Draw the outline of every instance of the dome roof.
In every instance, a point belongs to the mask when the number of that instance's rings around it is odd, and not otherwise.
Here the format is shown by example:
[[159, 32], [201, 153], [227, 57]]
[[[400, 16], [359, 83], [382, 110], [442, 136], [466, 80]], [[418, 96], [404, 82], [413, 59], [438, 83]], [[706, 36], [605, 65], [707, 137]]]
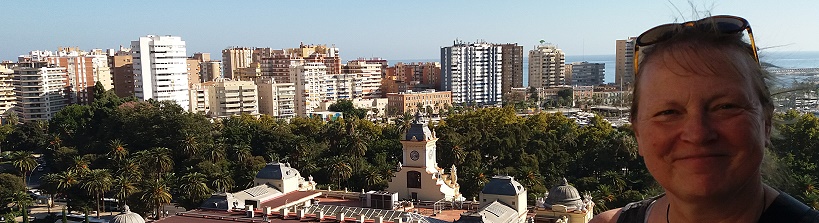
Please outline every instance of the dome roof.
[[256, 174], [256, 179], [271, 179], [278, 180], [287, 179], [295, 177], [300, 177], [299, 171], [293, 168], [291, 168], [289, 164], [285, 163], [269, 163], [262, 169]]
[[411, 126], [407, 131], [403, 140], [408, 141], [427, 141], [432, 139], [433, 135], [431, 131], [428, 127], [428, 123], [427, 121], [420, 112], [416, 112], [415, 119], [411, 122]]
[[545, 200], [545, 205], [549, 206], [556, 205], [563, 205], [570, 209], [575, 208], [579, 208], [583, 202], [578, 190], [574, 187], [568, 184], [567, 179], [563, 178], [560, 184], [550, 189], [547, 197]]
[[514, 178], [510, 176], [495, 176], [487, 183], [486, 183], [481, 193], [486, 194], [505, 195], [510, 196], [514, 196], [519, 194], [525, 191], [525, 190], [521, 184], [514, 180]]
[[129, 207], [125, 204], [123, 212], [113, 217], [113, 219], [109, 222], [112, 223], [145, 223], [144, 219], [138, 214], [136, 213], [131, 212]]

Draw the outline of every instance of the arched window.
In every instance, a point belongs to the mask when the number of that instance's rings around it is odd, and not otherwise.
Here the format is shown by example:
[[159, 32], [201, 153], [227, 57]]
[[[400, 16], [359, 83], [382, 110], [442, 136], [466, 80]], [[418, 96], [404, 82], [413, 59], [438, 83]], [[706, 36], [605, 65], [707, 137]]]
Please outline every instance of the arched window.
[[421, 188], [421, 173], [417, 171], [411, 171], [407, 172], [407, 188]]

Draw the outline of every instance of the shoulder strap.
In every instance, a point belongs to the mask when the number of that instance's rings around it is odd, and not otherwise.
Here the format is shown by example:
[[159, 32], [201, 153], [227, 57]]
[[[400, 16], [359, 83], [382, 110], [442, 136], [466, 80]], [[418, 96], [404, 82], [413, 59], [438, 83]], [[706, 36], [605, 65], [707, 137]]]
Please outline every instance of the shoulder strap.
[[647, 199], [640, 201], [630, 203], [625, 206], [621, 208], [617, 223], [641, 223], [645, 222], [646, 217], [646, 213], [650, 204], [663, 195], [658, 196]]
[[763, 223], [768, 222], [786, 222], [809, 223], [819, 223], [819, 211], [811, 208], [792, 197], [780, 191], [780, 194], [765, 211], [760, 218], [759, 222]]

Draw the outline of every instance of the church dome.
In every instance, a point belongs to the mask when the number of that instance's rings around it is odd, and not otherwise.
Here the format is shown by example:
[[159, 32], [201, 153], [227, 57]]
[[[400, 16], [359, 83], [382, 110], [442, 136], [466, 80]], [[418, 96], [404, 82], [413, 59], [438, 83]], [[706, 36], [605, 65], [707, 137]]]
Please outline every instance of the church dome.
[[262, 169], [256, 174], [256, 179], [271, 179], [278, 180], [287, 179], [295, 177], [299, 177], [300, 175], [299, 171], [295, 169], [290, 167], [289, 163], [269, 163]]
[[568, 184], [567, 179], [563, 178], [560, 184], [550, 189], [547, 197], [545, 200], [545, 206], [560, 205], [564, 205], [569, 209], [582, 207], [583, 202], [581, 196], [576, 188]]
[[138, 214], [130, 211], [129, 207], [125, 204], [123, 212], [113, 217], [113, 219], [109, 222], [112, 223], [145, 223], [144, 219]]

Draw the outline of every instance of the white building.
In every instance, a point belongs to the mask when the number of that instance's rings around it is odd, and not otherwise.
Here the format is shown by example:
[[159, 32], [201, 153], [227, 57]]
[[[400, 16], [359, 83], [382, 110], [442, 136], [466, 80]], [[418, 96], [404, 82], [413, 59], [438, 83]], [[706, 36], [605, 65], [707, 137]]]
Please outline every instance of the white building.
[[203, 83], [194, 84], [191, 94], [196, 96], [189, 100], [196, 100], [196, 103], [191, 103], [192, 108], [192, 112], [203, 112], [210, 117], [220, 117], [220, 118], [243, 114], [258, 115], [259, 111], [257, 86], [251, 81], [234, 81], [222, 78], [217, 78], [216, 80]]
[[17, 106], [15, 109], [21, 121], [25, 122], [37, 120], [47, 120], [51, 118], [63, 108], [69, 104], [69, 99], [66, 93], [67, 81], [67, 77], [66, 68], [53, 66], [45, 62], [32, 62], [28, 63], [18, 63], [18, 67], [14, 69], [14, 91], [16, 96]]
[[296, 88], [294, 83], [278, 83], [272, 78], [262, 78], [255, 80], [258, 87], [259, 101], [259, 114], [265, 114], [282, 119], [288, 119], [295, 116], [295, 96]]
[[615, 83], [622, 89], [626, 88], [633, 83], [634, 79], [634, 68], [633, 70], [634, 62], [633, 64], [634, 56], [634, 46], [636, 37], [629, 37], [628, 39], [620, 40], [616, 40], [616, 48]]
[[180, 37], [174, 36], [161, 36], [149, 35], [131, 42], [132, 53], [133, 57], [133, 71], [135, 75], [134, 87], [134, 92], [136, 97], [141, 100], [155, 99], [159, 101], [170, 100], [175, 102], [185, 110], [189, 110], [189, 92], [186, 49], [185, 43]]
[[5, 119], [7, 110], [8, 111], [16, 105], [16, 97], [14, 91], [13, 78], [12, 80], [14, 71], [10, 69], [4, 65], [0, 65], [0, 120]]
[[367, 63], [366, 61], [351, 61], [342, 68], [342, 73], [347, 74], [353, 74], [355, 78], [353, 88], [353, 98], [374, 98], [381, 97], [381, 93], [380, 89], [381, 85], [382, 64]]
[[297, 116], [305, 117], [321, 104], [320, 103], [328, 98], [335, 98], [334, 94], [335, 94], [333, 85], [328, 85], [328, 83], [332, 84], [331, 78], [327, 73], [327, 67], [322, 63], [312, 62], [301, 65], [290, 66], [290, 79], [295, 83], [295, 112]]
[[502, 46], [488, 43], [469, 43], [457, 42], [453, 46], [441, 48], [441, 90], [452, 92], [453, 103], [474, 103], [480, 105], [496, 105], [502, 103]]
[[570, 84], [567, 80], [565, 74], [565, 53], [554, 45], [546, 44], [535, 46], [535, 49], [529, 51], [529, 87], [533, 87], [538, 88], [543, 87], [545, 88]]

